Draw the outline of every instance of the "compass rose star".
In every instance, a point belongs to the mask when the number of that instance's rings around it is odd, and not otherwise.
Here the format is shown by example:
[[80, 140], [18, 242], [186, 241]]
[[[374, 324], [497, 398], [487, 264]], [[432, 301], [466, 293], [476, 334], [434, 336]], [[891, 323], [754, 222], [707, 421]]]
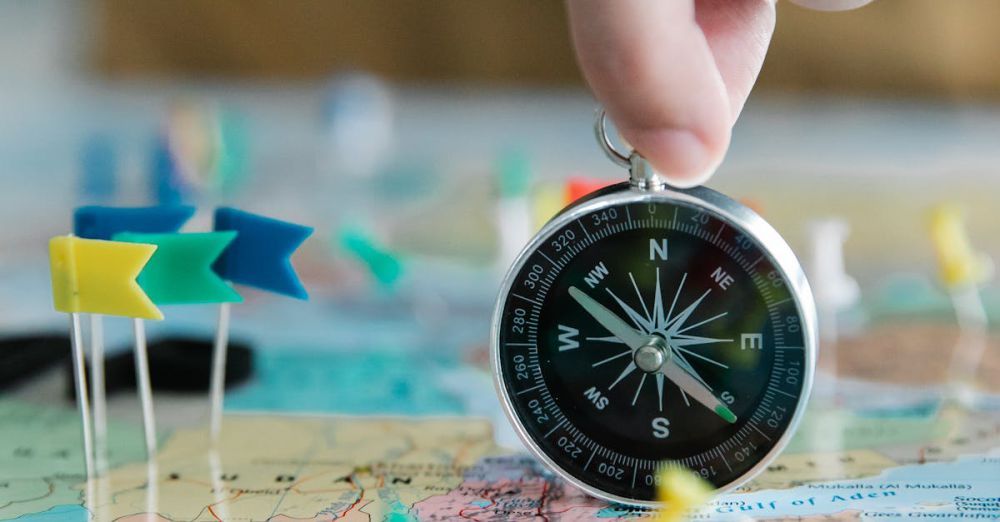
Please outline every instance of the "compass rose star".
[[[724, 369], [728, 366], [702, 353], [694, 352], [693, 347], [724, 342], [732, 342], [732, 339], [706, 337], [687, 332], [726, 316], [728, 311], [701, 320], [691, 319], [712, 290], [708, 289], [674, 316], [688, 273], [681, 277], [669, 308], [665, 312], [659, 268], [656, 268], [653, 307], [649, 309], [632, 272], [628, 274], [639, 307], [633, 307], [609, 288], [604, 288], [624, 314], [628, 321], [622, 319], [575, 287], [570, 287], [570, 294], [603, 326], [613, 335], [605, 337], [588, 337], [589, 341], [620, 342], [629, 348], [618, 354], [594, 363], [593, 368], [630, 355], [626, 365], [608, 387], [609, 391], [639, 369], [641, 376], [632, 401], [634, 407], [642, 388], [647, 373], [654, 372], [656, 377], [656, 391], [660, 412], [663, 408], [664, 376], [677, 386], [686, 404], [690, 406], [689, 395], [730, 422], [736, 418], [712, 393], [712, 388], [698, 373], [691, 361], [715, 365]], [[656, 356], [659, 349], [661, 360], [651, 365], [640, 361], [639, 356]]]

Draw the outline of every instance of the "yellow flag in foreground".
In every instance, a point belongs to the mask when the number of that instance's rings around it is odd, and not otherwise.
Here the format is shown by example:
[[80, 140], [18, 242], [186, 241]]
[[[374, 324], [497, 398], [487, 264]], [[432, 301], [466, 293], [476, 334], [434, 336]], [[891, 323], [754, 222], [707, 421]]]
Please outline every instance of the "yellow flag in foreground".
[[684, 520], [694, 511], [700, 508], [712, 497], [713, 489], [710, 484], [688, 469], [674, 466], [663, 466], [658, 474], [657, 500], [662, 503], [662, 507], [657, 511], [656, 522], [676, 522]]
[[137, 283], [137, 277], [156, 249], [155, 245], [84, 239], [72, 236], [59, 236], [51, 239], [49, 244], [51, 276], [54, 306], [58, 311], [70, 313], [91, 313], [149, 319], [163, 319], [162, 314]]

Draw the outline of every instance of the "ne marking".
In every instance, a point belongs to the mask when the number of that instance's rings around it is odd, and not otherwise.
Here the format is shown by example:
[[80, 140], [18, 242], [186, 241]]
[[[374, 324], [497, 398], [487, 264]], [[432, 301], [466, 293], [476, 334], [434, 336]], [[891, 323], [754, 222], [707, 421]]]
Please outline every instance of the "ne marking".
[[535, 343], [512, 342], [507, 342], [509, 343], [505, 343], [505, 346], [510, 347], [534, 347], [538, 345]]
[[591, 239], [590, 233], [587, 230], [582, 221], [578, 221], [578, 223], [588, 239]]
[[550, 257], [540, 250], [538, 250], [538, 253], [554, 266], [556, 267], [560, 266], [555, 262]]

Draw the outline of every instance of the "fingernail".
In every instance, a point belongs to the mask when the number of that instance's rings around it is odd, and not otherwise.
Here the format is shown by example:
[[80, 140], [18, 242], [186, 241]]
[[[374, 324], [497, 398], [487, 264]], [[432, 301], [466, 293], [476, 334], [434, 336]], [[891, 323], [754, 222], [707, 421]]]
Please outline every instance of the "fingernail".
[[686, 189], [702, 185], [708, 181], [714, 174], [723, 161], [720, 159], [713, 162], [713, 163], [709, 168], [694, 176], [689, 176], [682, 178], [667, 177], [671, 185], [677, 188]]
[[631, 133], [635, 147], [671, 185], [680, 188], [690, 188], [704, 183], [713, 175], [721, 162], [721, 153], [716, 151], [724, 151], [726, 144], [715, 144], [711, 146], [689, 129], [656, 129], [658, 130]]

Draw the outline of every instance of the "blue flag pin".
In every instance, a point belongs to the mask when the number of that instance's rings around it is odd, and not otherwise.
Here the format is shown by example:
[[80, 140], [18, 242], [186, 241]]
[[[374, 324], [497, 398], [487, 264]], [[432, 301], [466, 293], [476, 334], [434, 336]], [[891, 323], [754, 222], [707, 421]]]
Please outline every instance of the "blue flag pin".
[[[73, 223], [74, 235], [83, 239], [112, 240], [116, 234], [128, 232], [147, 233], [170, 233], [178, 231], [195, 213], [195, 208], [191, 206], [172, 205], [168, 206], [134, 207], [85, 206], [74, 210]], [[95, 314], [90, 314], [91, 392], [93, 399], [94, 437], [97, 469], [100, 474], [106, 467], [107, 438], [106, 399], [104, 377], [104, 345], [102, 316]], [[147, 435], [147, 448], [150, 443], [152, 429], [147, 426], [152, 424], [151, 393], [147, 386], [140, 386], [139, 389]], [[143, 339], [137, 334], [136, 353], [145, 351]], [[147, 376], [139, 375], [142, 382], [148, 382]]]
[[74, 236], [89, 239], [112, 240], [116, 234], [125, 232], [140, 233], [170, 233], [178, 231], [196, 212], [193, 206], [167, 205], [168, 206], [130, 207], [85, 206], [77, 208], [74, 213]]
[[300, 299], [307, 299], [308, 295], [291, 264], [290, 257], [294, 252], [313, 232], [313, 228], [254, 214], [236, 209], [223, 207], [216, 209], [214, 231], [235, 231], [238, 235], [212, 267], [222, 278], [232, 282]]
[[[212, 267], [220, 277], [231, 282], [300, 299], [307, 299], [308, 295], [293, 267], [290, 259], [295, 250], [313, 233], [313, 228], [250, 213], [232, 208], [223, 207], [216, 209], [214, 216], [214, 231], [236, 231], [236, 236]], [[211, 411], [210, 416], [210, 437], [213, 444], [217, 443], [221, 429], [226, 357], [230, 312], [230, 303], [221, 303], [220, 307], [214, 349], [210, 388]]]

